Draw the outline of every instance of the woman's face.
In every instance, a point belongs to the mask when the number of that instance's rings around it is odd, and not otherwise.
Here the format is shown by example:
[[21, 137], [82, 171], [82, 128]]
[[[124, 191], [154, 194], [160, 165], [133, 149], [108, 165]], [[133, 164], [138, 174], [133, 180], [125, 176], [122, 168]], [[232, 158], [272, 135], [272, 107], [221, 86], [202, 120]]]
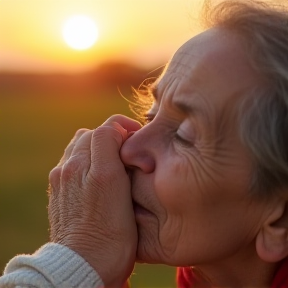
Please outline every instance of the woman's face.
[[138, 227], [139, 242], [138, 247], [138, 260], [142, 262], [159, 263], [182, 266], [209, 263], [231, 257], [244, 249], [251, 249], [251, 244], [261, 224], [265, 204], [253, 200], [248, 191], [252, 172], [252, 166], [247, 152], [241, 142], [238, 134], [237, 117], [237, 105], [245, 93], [254, 87], [258, 79], [250, 68], [238, 40], [231, 34], [220, 29], [211, 29], [193, 38], [183, 45], [176, 53], [163, 76], [156, 82], [154, 92], [155, 102], [148, 116], [151, 121], [126, 141], [121, 150], [121, 159], [131, 169], [132, 181], [132, 196], [135, 203], [135, 215]]

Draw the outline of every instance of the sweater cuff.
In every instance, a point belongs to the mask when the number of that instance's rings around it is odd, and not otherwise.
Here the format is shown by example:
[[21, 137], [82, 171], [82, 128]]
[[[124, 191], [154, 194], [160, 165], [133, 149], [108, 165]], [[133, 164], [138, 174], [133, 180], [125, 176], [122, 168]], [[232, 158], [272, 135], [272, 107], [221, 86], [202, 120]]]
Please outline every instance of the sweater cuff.
[[105, 287], [100, 277], [94, 269], [78, 254], [64, 245], [53, 243], [48, 243], [43, 246], [32, 255], [19, 255], [12, 259], [5, 268], [4, 274], [13, 272], [18, 269], [25, 268], [31, 269], [36, 271], [44, 277], [54, 286], [59, 287], [94, 287], [92, 288]]

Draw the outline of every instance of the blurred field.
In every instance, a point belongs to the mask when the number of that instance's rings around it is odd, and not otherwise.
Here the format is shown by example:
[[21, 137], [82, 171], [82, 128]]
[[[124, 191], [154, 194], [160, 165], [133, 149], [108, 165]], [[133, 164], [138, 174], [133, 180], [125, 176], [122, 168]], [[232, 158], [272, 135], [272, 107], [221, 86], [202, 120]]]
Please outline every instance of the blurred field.
[[[72, 85], [66, 89], [52, 89], [49, 85], [43, 86], [35, 81], [35, 88], [32, 84], [35, 79], [28, 85], [16, 81], [6, 78], [11, 82], [0, 86], [1, 113], [0, 148], [1, 153], [0, 204], [0, 227], [1, 231], [0, 242], [0, 270], [3, 271], [5, 263], [13, 256], [20, 253], [32, 253], [41, 245], [48, 241], [47, 202], [46, 190], [48, 183], [47, 177], [49, 172], [57, 163], [65, 148], [77, 129], [84, 127], [94, 128], [101, 124], [106, 118], [113, 114], [119, 113], [132, 116], [124, 99], [120, 97], [116, 86], [99, 90], [85, 89], [75, 90]], [[132, 278], [132, 287], [175, 287], [174, 269], [158, 265], [137, 265]], [[124, 94], [130, 93], [125, 85]]]

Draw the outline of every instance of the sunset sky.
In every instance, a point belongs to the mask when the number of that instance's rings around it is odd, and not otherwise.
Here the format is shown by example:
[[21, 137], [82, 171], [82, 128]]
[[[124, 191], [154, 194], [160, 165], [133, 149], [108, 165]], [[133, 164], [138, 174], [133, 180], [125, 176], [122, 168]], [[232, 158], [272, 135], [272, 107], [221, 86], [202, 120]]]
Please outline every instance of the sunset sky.
[[[199, 32], [199, 28], [194, 22], [199, 6], [199, 1], [193, 0], [67, 0], [0, 0], [0, 71], [59, 72], [76, 72], [88, 70], [108, 60], [125, 61], [148, 67], [166, 61], [179, 46], [193, 35]], [[62, 27], [69, 17], [80, 14], [88, 16], [95, 22], [99, 31], [98, 39], [92, 47], [86, 50], [76, 50], [70, 47], [65, 43], [62, 33]]]

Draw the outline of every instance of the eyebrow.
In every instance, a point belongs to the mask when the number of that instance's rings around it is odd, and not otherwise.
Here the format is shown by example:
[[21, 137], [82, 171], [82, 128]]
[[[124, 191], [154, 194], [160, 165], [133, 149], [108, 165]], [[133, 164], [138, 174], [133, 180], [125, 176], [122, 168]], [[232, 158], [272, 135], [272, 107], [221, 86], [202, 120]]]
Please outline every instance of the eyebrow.
[[186, 103], [181, 100], [176, 100], [172, 102], [178, 109], [187, 114], [195, 114], [199, 113], [203, 114], [203, 109], [197, 105], [193, 104], [194, 105], [188, 104]]
[[[195, 103], [187, 103], [182, 99], [177, 99], [171, 102], [173, 103], [173, 104], [177, 109], [186, 114], [195, 115], [200, 115], [200, 117], [205, 119], [205, 122], [210, 123], [211, 121], [210, 117], [207, 114], [201, 105], [195, 105]], [[149, 91], [153, 97], [155, 102], [159, 102], [160, 97], [158, 87], [158, 83], [159, 83], [156, 79], [156, 81], [152, 83], [147, 87]]]
[[159, 94], [157, 84], [158, 83], [154, 82], [147, 87], [149, 92], [153, 97], [155, 101], [158, 101], [159, 99]]
[[[182, 101], [184, 100], [180, 100], [176, 99], [178, 100], [173, 101], [173, 105], [174, 105], [180, 110], [185, 113], [192, 113], [190, 114], [197, 112], [195, 113], [199, 112], [201, 113], [203, 112], [199, 105], [191, 105], [184, 102]], [[148, 86], [149, 91], [153, 97], [155, 101], [159, 101], [160, 95], [159, 97], [158, 83], [154, 82], [152, 84]]]
[[173, 105], [175, 105], [175, 107], [184, 113], [190, 115], [195, 115], [197, 118], [197, 115], [207, 123], [205, 124], [209, 124], [211, 123], [211, 119], [209, 114], [207, 113], [206, 109], [203, 109], [203, 106], [200, 105], [196, 103], [190, 103], [190, 104], [185, 102], [181, 99], [176, 99], [178, 100], [173, 101]]

